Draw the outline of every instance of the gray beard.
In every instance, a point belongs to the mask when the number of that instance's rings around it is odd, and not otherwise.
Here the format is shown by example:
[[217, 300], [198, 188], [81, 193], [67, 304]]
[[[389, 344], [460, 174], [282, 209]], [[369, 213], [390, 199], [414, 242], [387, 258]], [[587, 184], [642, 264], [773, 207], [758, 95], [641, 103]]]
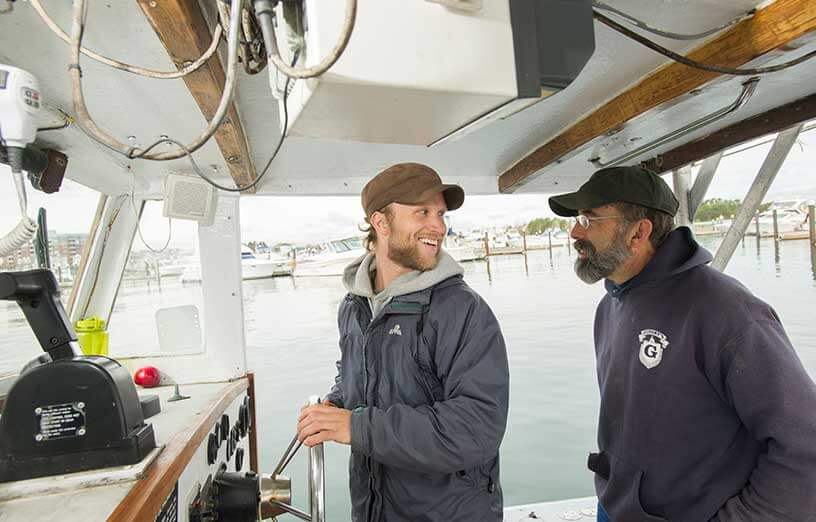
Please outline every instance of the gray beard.
[[625, 244], [622, 233], [618, 233], [608, 248], [599, 253], [591, 242], [584, 240], [576, 240], [574, 243], [576, 250], [580, 249], [586, 256], [585, 258], [577, 258], [574, 267], [577, 275], [584, 283], [593, 284], [601, 279], [606, 278], [610, 275], [624, 262], [631, 256], [631, 252]]

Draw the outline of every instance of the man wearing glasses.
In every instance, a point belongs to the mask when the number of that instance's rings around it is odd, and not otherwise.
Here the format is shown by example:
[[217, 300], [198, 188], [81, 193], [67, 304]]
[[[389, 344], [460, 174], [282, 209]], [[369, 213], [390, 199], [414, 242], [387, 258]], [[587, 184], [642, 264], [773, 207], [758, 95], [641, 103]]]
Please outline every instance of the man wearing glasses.
[[774, 310], [734, 279], [708, 266], [713, 256], [695, 241], [689, 227], [674, 228], [673, 219], [679, 204], [666, 183], [656, 174], [640, 167], [615, 167], [598, 171], [574, 193], [550, 197], [549, 204], [556, 215], [576, 217], [571, 233], [578, 256], [574, 265], [578, 277], [589, 285], [605, 278], [606, 294], [595, 311], [594, 336], [601, 401], [598, 432], [599, 452], [590, 454], [588, 465], [595, 474], [599, 521], [776, 521], [815, 520], [816, 501], [816, 386], [801, 364]]

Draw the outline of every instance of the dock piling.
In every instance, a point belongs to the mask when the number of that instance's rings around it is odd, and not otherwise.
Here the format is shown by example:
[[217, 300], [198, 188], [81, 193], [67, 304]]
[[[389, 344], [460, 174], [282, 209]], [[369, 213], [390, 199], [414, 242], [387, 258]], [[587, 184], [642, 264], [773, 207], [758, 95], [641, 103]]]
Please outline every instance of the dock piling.
[[552, 261], [552, 234], [551, 230], [548, 230], [547, 235], [548, 233], [548, 246], [549, 256]]

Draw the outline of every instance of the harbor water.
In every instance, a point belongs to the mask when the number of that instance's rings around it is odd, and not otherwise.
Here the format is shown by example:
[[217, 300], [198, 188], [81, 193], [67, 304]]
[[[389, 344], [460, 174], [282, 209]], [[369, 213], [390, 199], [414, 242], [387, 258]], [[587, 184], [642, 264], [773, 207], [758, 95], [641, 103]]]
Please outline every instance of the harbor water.
[[[507, 505], [593, 495], [592, 475], [586, 468], [586, 454], [595, 448], [596, 415], [599, 403], [592, 338], [594, 309], [604, 290], [601, 284], [590, 286], [581, 283], [573, 273], [574, 253], [558, 247], [552, 251], [538, 251], [465, 264], [465, 279], [489, 303], [501, 324], [509, 352], [511, 376], [511, 406], [507, 432], [502, 447], [502, 484]], [[249, 367], [255, 372], [258, 399], [259, 449], [262, 470], [271, 471], [294, 434], [298, 410], [309, 395], [326, 393], [334, 379], [334, 363], [338, 356], [336, 312], [344, 293], [339, 277], [317, 278], [288, 277], [243, 282]], [[740, 279], [749, 289], [775, 307], [807, 370], [816, 378], [816, 328], [813, 324], [816, 288], [807, 241], [781, 242], [776, 250], [772, 239], [747, 238], [738, 248], [726, 272]], [[161, 285], [123, 284], [110, 327], [110, 354], [138, 352], [140, 347], [155, 342], [155, 309], [182, 303], [200, 304], [200, 288], [165, 279]], [[0, 350], [0, 375], [14, 371], [39, 352], [32, 334], [14, 303], [0, 303], [0, 328], [5, 334]], [[348, 521], [347, 447], [331, 444], [326, 447], [328, 521]], [[296, 504], [305, 506], [305, 450], [286, 469], [293, 480]], [[721, 238], [704, 237], [699, 240], [710, 249], [715, 249]]]

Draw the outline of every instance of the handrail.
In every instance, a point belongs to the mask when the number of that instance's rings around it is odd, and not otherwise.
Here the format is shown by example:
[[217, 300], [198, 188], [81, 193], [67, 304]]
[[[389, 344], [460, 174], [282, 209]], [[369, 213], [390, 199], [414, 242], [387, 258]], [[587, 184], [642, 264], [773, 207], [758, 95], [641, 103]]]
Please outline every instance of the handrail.
[[308, 461], [309, 473], [309, 511], [311, 516], [310, 522], [325, 522], [325, 488], [324, 465], [324, 449], [323, 444], [319, 444], [310, 448]]
[[628, 161], [642, 154], [674, 140], [719, 120], [739, 109], [745, 104], [754, 92], [759, 81], [759, 77], [753, 77], [742, 84], [743, 88], [736, 100], [727, 106], [717, 110], [676, 130], [657, 139], [647, 143], [612, 160], [604, 162], [598, 157], [589, 160], [598, 168], [603, 168], [615, 166]]

